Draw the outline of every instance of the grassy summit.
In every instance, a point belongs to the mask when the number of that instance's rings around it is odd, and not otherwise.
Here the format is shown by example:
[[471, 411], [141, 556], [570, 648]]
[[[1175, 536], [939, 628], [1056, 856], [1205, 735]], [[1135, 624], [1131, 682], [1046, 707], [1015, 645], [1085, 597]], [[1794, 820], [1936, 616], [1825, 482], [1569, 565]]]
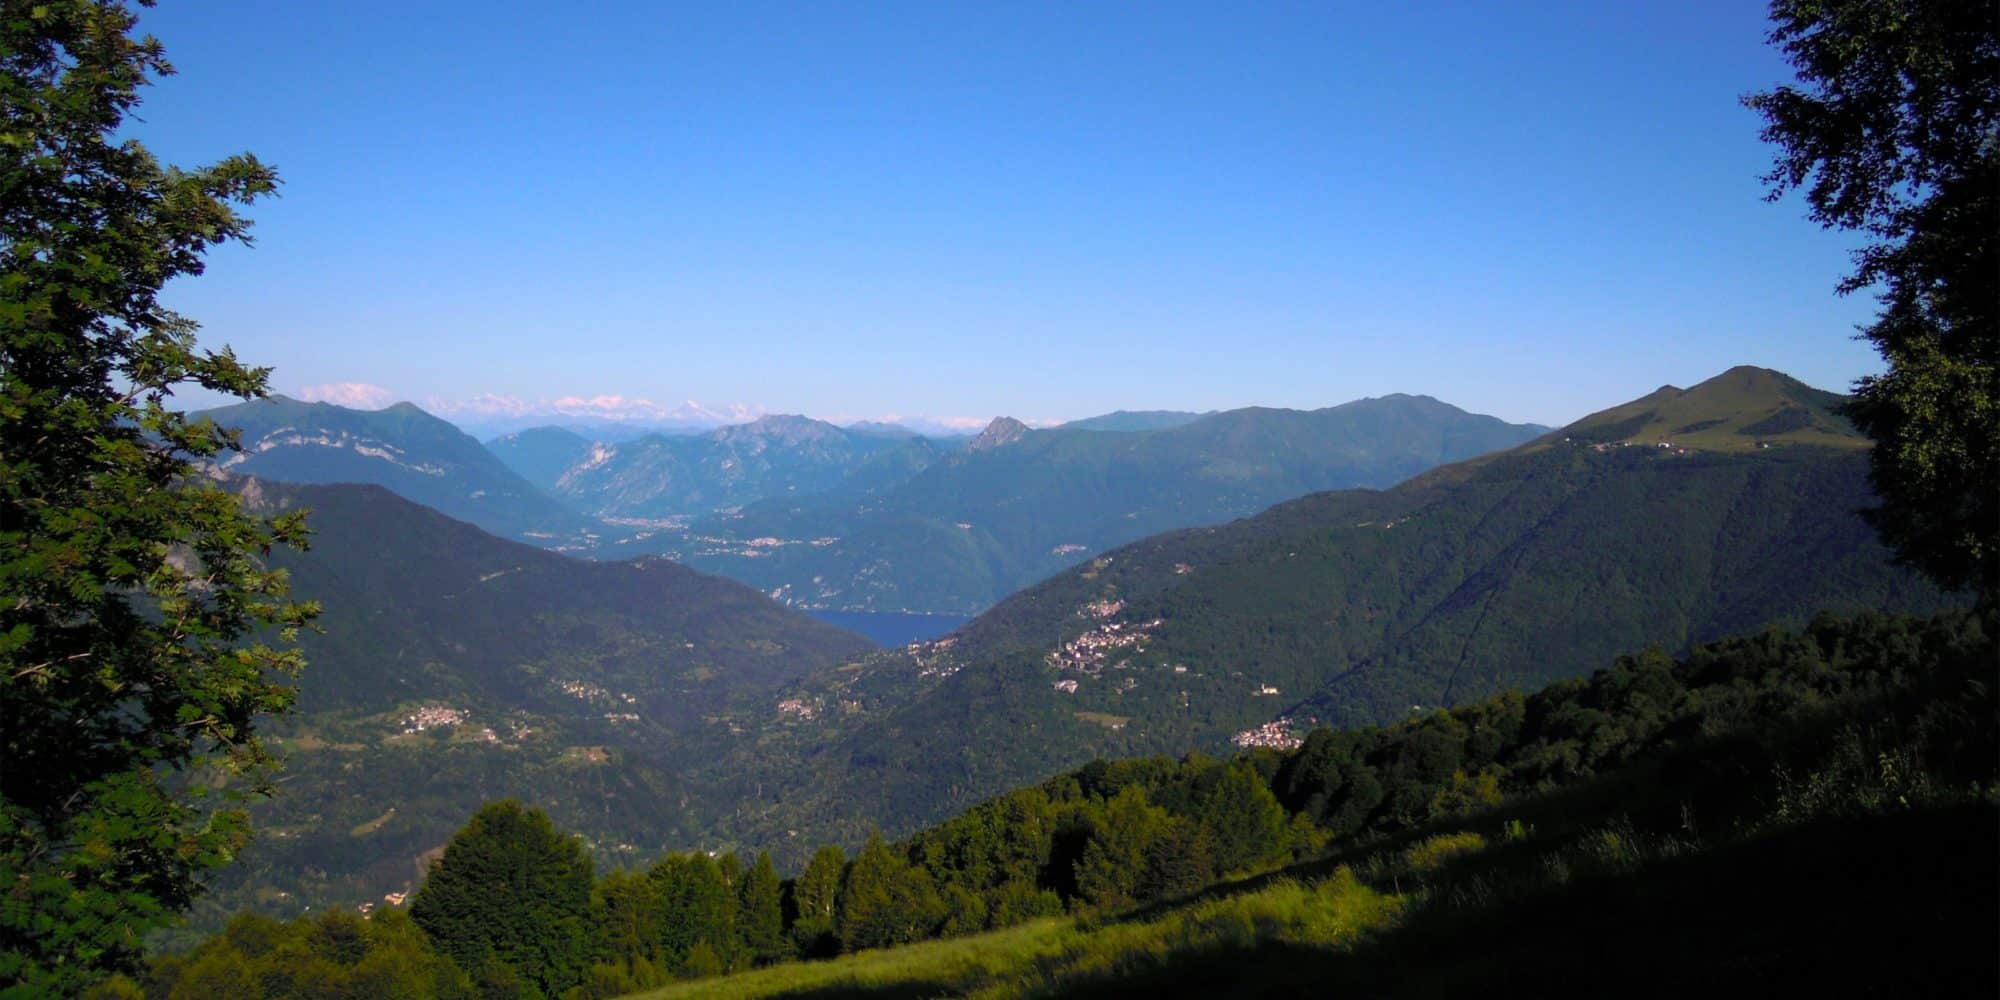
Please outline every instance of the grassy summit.
[[1866, 449], [1870, 443], [1837, 411], [1846, 397], [1814, 388], [1775, 370], [1740, 365], [1686, 390], [1667, 385], [1642, 398], [1588, 416], [1539, 441], [1541, 447], [1566, 439], [1609, 444], [1662, 445], [1701, 451], [1743, 452], [1781, 445], [1806, 445], [1850, 449]]

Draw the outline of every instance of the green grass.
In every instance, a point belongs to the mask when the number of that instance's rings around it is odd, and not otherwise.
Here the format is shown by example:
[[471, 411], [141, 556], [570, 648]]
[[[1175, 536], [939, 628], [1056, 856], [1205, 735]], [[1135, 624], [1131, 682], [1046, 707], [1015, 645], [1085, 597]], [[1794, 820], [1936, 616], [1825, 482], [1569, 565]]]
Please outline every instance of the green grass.
[[735, 1000], [779, 996], [911, 998], [946, 995], [986, 998], [1057, 995], [1080, 983], [1148, 975], [1187, 955], [1279, 944], [1328, 953], [1346, 950], [1369, 933], [1390, 926], [1404, 907], [1401, 897], [1374, 891], [1343, 867], [1321, 882], [1280, 879], [1242, 894], [1196, 901], [1174, 909], [1101, 922], [1077, 917], [1052, 918], [986, 934], [855, 954], [826, 962], [788, 964], [734, 976], [688, 982], [639, 996], [656, 999], [695, 997]]

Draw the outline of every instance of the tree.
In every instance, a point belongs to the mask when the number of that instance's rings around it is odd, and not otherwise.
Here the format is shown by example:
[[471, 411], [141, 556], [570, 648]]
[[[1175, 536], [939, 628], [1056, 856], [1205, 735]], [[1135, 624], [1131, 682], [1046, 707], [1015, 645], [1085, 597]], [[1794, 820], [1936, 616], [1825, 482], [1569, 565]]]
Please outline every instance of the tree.
[[784, 936], [781, 884], [768, 852], [760, 852], [755, 863], [744, 877], [739, 890], [739, 926], [744, 945], [758, 964], [767, 964], [788, 956], [789, 949]]
[[1218, 767], [1212, 785], [1202, 790], [1195, 817], [1211, 834], [1212, 863], [1217, 872], [1226, 873], [1255, 867], [1282, 859], [1290, 849], [1288, 817], [1264, 780], [1246, 760]]
[[1075, 870], [1076, 887], [1080, 896], [1092, 906], [1111, 910], [1138, 902], [1141, 883], [1147, 871], [1147, 853], [1153, 842], [1166, 828], [1169, 817], [1164, 811], [1151, 804], [1140, 785], [1126, 785], [1091, 817], [1089, 835]]
[[876, 831], [849, 866], [840, 891], [837, 924], [842, 949], [849, 951], [907, 943], [932, 936], [947, 915], [947, 906], [928, 870], [910, 863], [891, 848]]
[[709, 956], [726, 963], [733, 949], [736, 901], [715, 858], [698, 852], [685, 855], [668, 855], [655, 864], [647, 874], [661, 900], [660, 952], [667, 967], [685, 972], [697, 945], [707, 943]]
[[468, 971], [485, 978], [488, 966], [504, 966], [551, 996], [581, 981], [590, 963], [589, 930], [593, 884], [592, 863], [577, 839], [559, 832], [544, 813], [504, 799], [482, 807], [452, 839], [411, 902], [410, 915], [446, 956]]
[[247, 239], [248, 223], [235, 210], [274, 190], [275, 172], [247, 154], [192, 171], [163, 166], [138, 142], [120, 138], [141, 86], [172, 71], [156, 39], [132, 37], [137, 17], [119, 0], [0, 0], [0, 762], [0, 984], [63, 994], [138, 960], [142, 935], [192, 905], [204, 873], [229, 861], [248, 838], [241, 798], [268, 790], [270, 759], [254, 728], [258, 716], [288, 708], [301, 658], [290, 642], [316, 609], [285, 600], [285, 577], [258, 562], [274, 546], [304, 542], [303, 515], [256, 519], [215, 483], [194, 476], [195, 462], [236, 445], [230, 432], [167, 408], [174, 389], [191, 384], [249, 399], [264, 394], [268, 372], [196, 346], [196, 323], [161, 306], [158, 295], [170, 279], [201, 274], [206, 250]]
[[594, 895], [597, 920], [596, 943], [599, 958], [628, 965], [658, 959], [662, 935], [663, 908], [657, 888], [647, 876], [635, 872], [620, 870], [608, 873], [597, 885]]
[[1804, 89], [1783, 86], [1744, 99], [1766, 122], [1761, 137], [1778, 147], [1774, 169], [1765, 177], [1773, 200], [1792, 190], [1803, 190], [1812, 218], [1824, 227], [1860, 231], [1869, 237], [1839, 293], [1877, 287], [1882, 312], [1863, 333], [1888, 361], [1884, 375], [1861, 378], [1849, 413], [1874, 440], [1871, 477], [1882, 502], [1870, 520], [1903, 561], [1951, 588], [1974, 588], [1985, 601], [2000, 598], [2000, 425], [2000, 131], [2000, 38], [1991, 4], [1946, 0], [1773, 0], [1769, 41], [1784, 52]]
[[839, 890], [848, 861], [838, 846], [822, 846], [810, 860], [806, 868], [794, 883], [792, 894], [795, 915], [792, 934], [800, 952], [808, 957], [828, 957], [837, 950], [838, 942], [835, 933]]

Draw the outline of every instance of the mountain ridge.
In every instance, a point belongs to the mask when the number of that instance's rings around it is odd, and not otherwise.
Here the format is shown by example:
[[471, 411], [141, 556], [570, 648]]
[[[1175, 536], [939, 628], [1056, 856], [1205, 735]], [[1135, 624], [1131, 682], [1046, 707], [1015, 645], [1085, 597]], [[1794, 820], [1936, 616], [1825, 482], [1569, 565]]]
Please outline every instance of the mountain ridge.
[[[1234, 740], [1284, 739], [1298, 725], [1380, 723], [1470, 698], [1579, 675], [1617, 654], [1656, 645], [1671, 650], [1771, 623], [1798, 623], [1821, 611], [1940, 610], [1954, 601], [1893, 563], [1857, 511], [1871, 503], [1865, 454], [1850, 445], [1707, 451], [1561, 439], [1559, 431], [1531, 444], [1444, 468], [1385, 489], [1321, 492], [1287, 501], [1247, 519], [1159, 534], [1108, 551], [1008, 598], [944, 639], [871, 656], [858, 670], [810, 675], [786, 697], [840, 711], [821, 724], [783, 728], [795, 758], [833, 762], [762, 810], [745, 809], [734, 821], [752, 842], [767, 842], [768, 822], [864, 815], [926, 821], [987, 794], [1096, 756], [1216, 750]], [[722, 767], [763, 774], [760, 752], [739, 747]], [[1765, 391], [1738, 418], [1778, 406]]]

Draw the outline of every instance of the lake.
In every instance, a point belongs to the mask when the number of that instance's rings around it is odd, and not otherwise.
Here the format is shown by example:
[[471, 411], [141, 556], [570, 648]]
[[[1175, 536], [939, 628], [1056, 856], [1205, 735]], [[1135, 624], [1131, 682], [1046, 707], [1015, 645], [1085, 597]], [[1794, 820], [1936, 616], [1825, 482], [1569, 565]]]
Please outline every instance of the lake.
[[943, 636], [969, 620], [969, 616], [899, 613], [884, 613], [819, 610], [806, 612], [822, 621], [860, 634], [885, 647], [896, 647]]

